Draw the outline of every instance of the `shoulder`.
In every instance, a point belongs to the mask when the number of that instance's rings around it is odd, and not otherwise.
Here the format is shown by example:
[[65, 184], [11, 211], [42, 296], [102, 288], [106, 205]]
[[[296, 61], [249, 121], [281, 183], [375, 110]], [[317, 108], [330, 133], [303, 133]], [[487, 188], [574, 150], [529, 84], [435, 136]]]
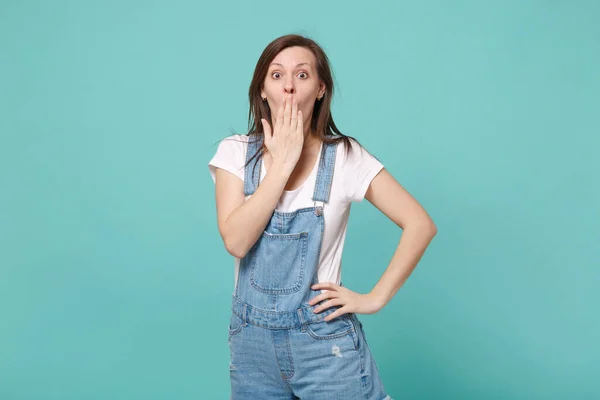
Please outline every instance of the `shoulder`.
[[249, 139], [248, 135], [237, 134], [233, 134], [220, 140], [219, 144], [219, 148], [237, 148], [239, 149], [247, 147]]
[[348, 140], [341, 140], [338, 145], [337, 155], [341, 158], [340, 162], [344, 164], [353, 164], [360, 163], [367, 159], [373, 158], [372, 154], [360, 143], [356, 139], [348, 137]]
[[218, 147], [213, 157], [209, 162], [209, 169], [214, 182], [216, 168], [221, 168], [233, 173], [241, 179], [243, 180], [243, 173], [244, 163], [249, 137], [246, 135], [234, 134], [220, 140]]
[[356, 140], [348, 137], [348, 141], [341, 141], [339, 145], [336, 157], [340, 156], [336, 162], [336, 168], [339, 172], [337, 177], [342, 180], [346, 198], [350, 201], [358, 202], [362, 201], [370, 183], [373, 179], [383, 167], [383, 164], [374, 156], [361, 144]]
[[244, 157], [247, 150], [249, 138], [247, 135], [235, 134], [229, 136], [222, 139], [218, 142], [218, 147], [215, 154], [215, 157], [220, 158], [228, 158], [237, 160]]

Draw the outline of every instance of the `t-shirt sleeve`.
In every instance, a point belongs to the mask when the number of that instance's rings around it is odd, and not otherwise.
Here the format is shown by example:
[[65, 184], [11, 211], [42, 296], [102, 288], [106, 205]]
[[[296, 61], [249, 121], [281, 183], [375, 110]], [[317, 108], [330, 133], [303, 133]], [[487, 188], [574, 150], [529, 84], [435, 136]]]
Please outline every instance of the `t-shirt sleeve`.
[[220, 168], [232, 173], [244, 181], [244, 172], [245, 154], [247, 143], [247, 141], [243, 135], [233, 135], [222, 140], [219, 145], [215, 154], [208, 164], [210, 174], [214, 183], [216, 182], [216, 168]]
[[371, 182], [374, 178], [384, 167], [382, 163], [354, 140], [350, 139], [352, 146], [352, 151], [348, 151], [346, 156], [346, 149], [343, 150], [344, 162], [343, 172], [344, 178], [344, 186], [347, 200], [353, 202], [362, 202]]

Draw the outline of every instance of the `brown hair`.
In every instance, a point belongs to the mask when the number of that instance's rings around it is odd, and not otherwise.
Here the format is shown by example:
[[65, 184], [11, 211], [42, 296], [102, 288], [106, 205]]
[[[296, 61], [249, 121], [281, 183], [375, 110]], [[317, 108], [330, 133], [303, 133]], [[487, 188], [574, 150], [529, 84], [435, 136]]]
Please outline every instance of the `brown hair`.
[[[261, 99], [261, 91], [271, 62], [281, 51], [289, 47], [299, 46], [306, 48], [312, 52], [316, 60], [316, 68], [318, 79], [324, 83], [325, 89], [323, 97], [315, 103], [310, 124], [311, 131], [323, 142], [329, 144], [336, 144], [343, 141], [347, 152], [352, 150], [350, 139], [358, 142], [355, 138], [342, 134], [334, 123], [330, 108], [334, 90], [333, 78], [328, 58], [321, 46], [311, 39], [297, 34], [289, 34], [277, 38], [267, 45], [258, 59], [248, 93], [250, 105], [248, 119], [248, 131], [247, 135], [256, 140], [264, 139], [264, 131], [260, 121], [262, 117], [271, 123], [271, 112], [268, 104]], [[263, 142], [261, 149], [249, 159], [245, 166], [253, 159], [265, 153], [266, 147]]]

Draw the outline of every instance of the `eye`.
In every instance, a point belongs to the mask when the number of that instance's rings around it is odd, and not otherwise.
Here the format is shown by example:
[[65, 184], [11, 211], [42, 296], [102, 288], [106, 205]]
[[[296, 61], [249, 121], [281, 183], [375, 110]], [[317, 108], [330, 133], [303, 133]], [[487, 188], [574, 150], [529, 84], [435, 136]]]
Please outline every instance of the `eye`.
[[[281, 77], [281, 73], [276, 71], [271, 73], [272, 78], [277, 79], [278, 79]], [[308, 78], [308, 74], [307, 73], [303, 71], [298, 74], [299, 76], [302, 75], [304, 76], [302, 77], [300, 78], [302, 79], [306, 79]]]

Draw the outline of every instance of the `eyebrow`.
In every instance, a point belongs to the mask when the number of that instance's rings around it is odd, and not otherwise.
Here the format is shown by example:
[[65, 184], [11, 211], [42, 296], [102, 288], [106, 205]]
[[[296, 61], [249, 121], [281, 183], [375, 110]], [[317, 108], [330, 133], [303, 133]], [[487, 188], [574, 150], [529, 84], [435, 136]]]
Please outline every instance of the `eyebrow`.
[[[305, 62], [301, 63], [300, 63], [295, 66], [298, 67], [302, 65], [308, 65], [309, 67], [312, 66], [308, 63]], [[274, 65], [278, 65], [282, 67], [283, 67], [283, 65], [279, 63], [271, 63], [270, 66]]]

